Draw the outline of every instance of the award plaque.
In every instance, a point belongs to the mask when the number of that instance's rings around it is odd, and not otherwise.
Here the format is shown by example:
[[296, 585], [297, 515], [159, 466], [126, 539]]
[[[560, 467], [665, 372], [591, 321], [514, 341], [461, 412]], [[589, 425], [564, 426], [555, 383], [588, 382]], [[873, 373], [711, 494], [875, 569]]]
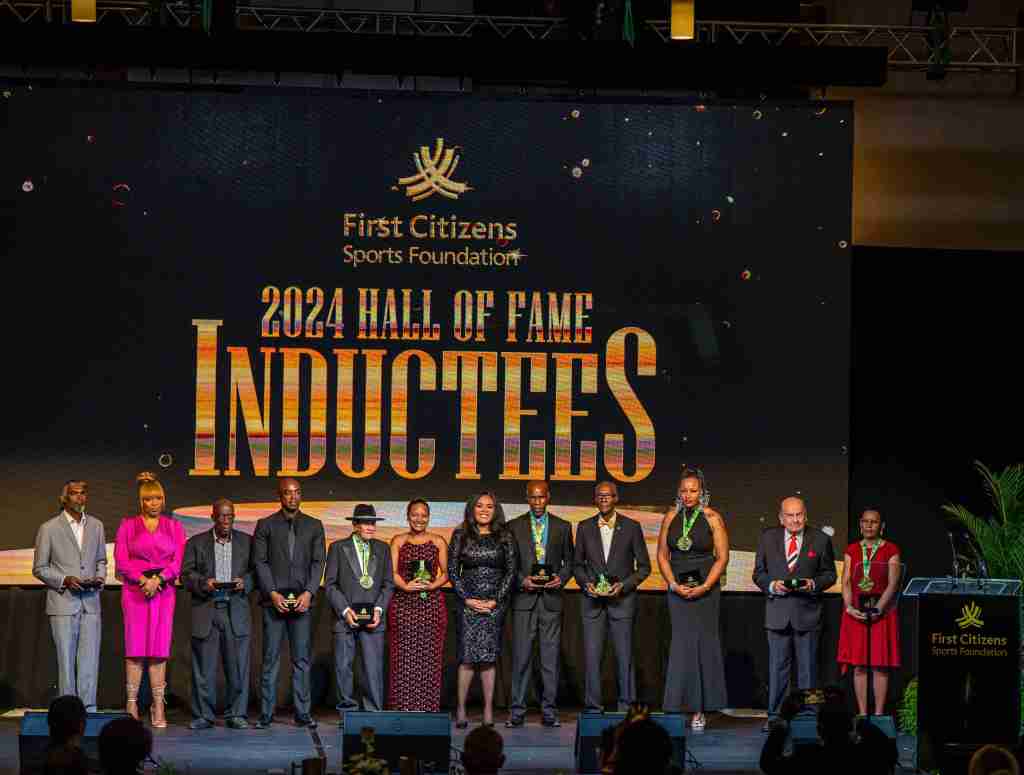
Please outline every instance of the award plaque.
[[163, 568], [151, 568], [142, 571], [141, 575], [146, 578], [151, 578], [157, 576], [162, 572]]
[[298, 605], [298, 599], [301, 593], [299, 590], [293, 589], [279, 589], [278, 591], [284, 598], [284, 603], [289, 612], [295, 612]]
[[215, 589], [219, 591], [230, 591], [235, 589], [235, 581], [217, 581], [214, 585]]
[[102, 581], [95, 579], [82, 579], [80, 583], [81, 588], [85, 590], [91, 590], [100, 588], [102, 585]]
[[783, 583], [786, 589], [792, 591], [798, 591], [804, 588], [803, 579], [797, 578], [786, 578]]
[[877, 616], [879, 614], [878, 605], [881, 596], [878, 594], [861, 594], [859, 600], [858, 609], [863, 613]]
[[[433, 579], [431, 561], [422, 559], [410, 561], [409, 570], [406, 577], [413, 581], [418, 581], [430, 584]], [[425, 590], [420, 592], [419, 597], [424, 600], [428, 598], [428, 594]]]
[[553, 575], [553, 570], [549, 564], [537, 562], [532, 565], [530, 575], [531, 580], [537, 584], [545, 584], [552, 580]]
[[703, 582], [703, 576], [699, 569], [695, 569], [687, 571], [679, 572], [676, 578], [677, 583], [684, 588], [694, 588], [700, 586]]
[[374, 615], [374, 607], [372, 603], [354, 603], [351, 608], [356, 622], [356, 626], [364, 629], [366, 625], [372, 623]]

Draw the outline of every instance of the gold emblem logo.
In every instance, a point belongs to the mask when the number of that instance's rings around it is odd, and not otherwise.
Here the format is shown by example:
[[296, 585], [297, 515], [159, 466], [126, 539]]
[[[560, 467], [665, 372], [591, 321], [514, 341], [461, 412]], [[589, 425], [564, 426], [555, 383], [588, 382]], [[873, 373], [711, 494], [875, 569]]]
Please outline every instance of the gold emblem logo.
[[461, 194], [473, 189], [466, 183], [451, 180], [461, 158], [456, 153], [458, 146], [444, 149], [444, 139], [438, 137], [432, 154], [428, 146], [421, 146], [418, 153], [413, 154], [413, 160], [418, 174], [398, 179], [398, 186], [405, 186], [405, 195], [415, 202], [425, 199], [436, 193], [450, 199], [458, 199]]
[[979, 606], [972, 602], [962, 608], [962, 616], [955, 621], [961, 629], [965, 629], [971, 627], [981, 628], [985, 625], [981, 618], [981, 610]]

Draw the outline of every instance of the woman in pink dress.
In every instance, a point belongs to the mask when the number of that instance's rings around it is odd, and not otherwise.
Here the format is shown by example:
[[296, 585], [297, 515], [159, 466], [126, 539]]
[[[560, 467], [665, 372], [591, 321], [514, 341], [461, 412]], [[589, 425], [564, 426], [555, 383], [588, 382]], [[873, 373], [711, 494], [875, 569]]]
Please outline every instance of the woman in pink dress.
[[117, 532], [115, 548], [116, 577], [122, 581], [122, 603], [125, 635], [127, 712], [138, 719], [138, 693], [144, 664], [148, 659], [148, 670], [153, 701], [150, 709], [151, 723], [154, 727], [166, 727], [165, 709], [166, 661], [169, 656], [175, 605], [174, 583], [180, 573], [186, 538], [182, 525], [162, 512], [165, 505], [164, 490], [153, 474], [144, 471], [137, 477], [141, 514], [124, 518]]

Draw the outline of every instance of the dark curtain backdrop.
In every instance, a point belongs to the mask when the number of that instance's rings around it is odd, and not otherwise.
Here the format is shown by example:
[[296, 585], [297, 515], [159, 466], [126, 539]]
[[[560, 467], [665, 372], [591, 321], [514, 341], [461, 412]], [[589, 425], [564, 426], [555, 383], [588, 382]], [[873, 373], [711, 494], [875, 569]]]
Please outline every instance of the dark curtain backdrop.
[[[45, 610], [45, 590], [10, 587], [0, 590], [0, 707], [45, 707], [56, 694], [57, 679], [54, 649]], [[767, 669], [767, 645], [763, 628], [764, 600], [758, 594], [730, 593], [723, 596], [721, 625], [730, 705], [734, 707], [764, 707], [766, 703]], [[670, 637], [669, 622], [663, 593], [640, 593], [634, 640], [640, 701], [660, 709]], [[103, 591], [103, 633], [98, 704], [102, 709], [124, 706], [123, 628], [119, 588]], [[578, 592], [568, 593], [564, 612], [559, 702], [565, 709], [583, 705], [583, 645]], [[325, 710], [335, 704], [331, 627], [334, 615], [322, 594], [315, 605], [312, 694], [315, 705]], [[187, 709], [191, 678], [189, 594], [179, 589], [171, 656], [168, 672], [170, 705]], [[833, 660], [838, 640], [839, 598], [831, 595], [826, 602], [826, 618], [821, 641], [822, 683], [835, 683], [839, 674]], [[448, 592], [449, 625], [441, 706], [454, 709], [456, 687], [454, 593]], [[252, 668], [250, 678], [252, 704], [257, 703], [261, 660], [261, 614], [253, 598]], [[496, 694], [498, 706], [505, 707], [510, 689], [510, 644], [500, 659]], [[605, 703], [614, 704], [616, 695], [613, 658], [609, 644], [603, 674]], [[285, 640], [278, 690], [279, 703], [290, 703], [290, 670]], [[474, 694], [478, 702], [479, 683], [474, 684]], [[362, 678], [357, 659], [357, 683]], [[512, 643], [508, 632], [505, 643]]]

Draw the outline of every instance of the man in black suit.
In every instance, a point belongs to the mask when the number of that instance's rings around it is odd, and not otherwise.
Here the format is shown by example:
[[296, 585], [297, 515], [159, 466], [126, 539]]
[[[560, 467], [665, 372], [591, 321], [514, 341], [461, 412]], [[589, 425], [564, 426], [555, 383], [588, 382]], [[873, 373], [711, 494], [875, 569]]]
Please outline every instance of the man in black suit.
[[584, 594], [581, 604], [585, 659], [585, 712], [602, 712], [601, 679], [601, 665], [606, 637], [610, 633], [618, 670], [618, 710], [623, 713], [636, 700], [635, 671], [633, 659], [632, 639], [636, 602], [634, 593], [651, 571], [650, 559], [640, 523], [616, 512], [618, 493], [616, 485], [610, 482], [601, 482], [595, 489], [595, 500], [599, 514], [581, 522], [577, 527], [574, 557], [574, 576]]
[[281, 642], [287, 630], [293, 669], [293, 692], [295, 721], [298, 726], [315, 727], [317, 723], [310, 717], [310, 688], [311, 606], [324, 574], [325, 562], [325, 534], [322, 522], [301, 512], [301, 489], [296, 479], [286, 478], [279, 481], [280, 511], [259, 521], [253, 534], [253, 564], [260, 590], [263, 609], [263, 670], [261, 688], [261, 715], [255, 727], [268, 728], [272, 722], [275, 705]]
[[822, 593], [835, 583], [837, 577], [831, 540], [825, 533], [807, 525], [806, 505], [800, 497], [788, 497], [782, 501], [780, 512], [780, 526], [767, 529], [762, 534], [756, 554], [753, 582], [767, 595], [765, 621], [769, 647], [769, 674], [768, 721], [765, 725], [765, 732], [769, 730], [789, 689], [792, 660], [795, 651], [799, 689], [807, 689], [816, 687], [818, 666], [817, 653], [822, 617]]
[[[512, 600], [513, 653], [510, 717], [506, 723], [506, 727], [519, 727], [525, 723], [526, 697], [531, 670], [534, 638], [538, 636], [543, 691], [542, 696], [542, 724], [548, 727], [560, 727], [556, 702], [563, 604], [562, 589], [571, 577], [573, 568], [573, 543], [570, 523], [548, 512], [547, 508], [550, 498], [549, 485], [544, 481], [529, 481], [527, 485], [527, 499], [530, 511], [510, 521], [507, 526], [517, 545], [518, 562], [516, 591]], [[546, 578], [534, 578], [534, 565], [547, 574]]]
[[253, 588], [253, 577], [250, 567], [252, 537], [233, 529], [235, 513], [232, 501], [223, 498], [214, 501], [212, 511], [213, 528], [190, 538], [186, 543], [181, 573], [185, 587], [191, 592], [192, 656], [191, 730], [212, 728], [215, 716], [216, 688], [216, 666], [219, 652], [223, 665], [226, 686], [225, 709], [225, 725], [232, 729], [248, 729], [246, 717], [249, 685], [249, 641], [251, 620], [248, 594]]
[[[333, 543], [328, 554], [325, 582], [328, 599], [337, 617], [333, 627], [334, 637], [334, 660], [339, 700], [337, 705], [343, 725], [345, 712], [359, 709], [353, 693], [353, 667], [357, 641], [360, 647], [363, 668], [367, 683], [363, 698], [364, 710], [381, 711], [384, 703], [384, 669], [386, 611], [394, 590], [393, 572], [389, 546], [384, 542], [373, 538], [379, 520], [372, 505], [357, 503], [350, 518], [353, 524], [353, 534], [347, 538]], [[356, 616], [370, 614], [370, 621], [360, 620]]]

